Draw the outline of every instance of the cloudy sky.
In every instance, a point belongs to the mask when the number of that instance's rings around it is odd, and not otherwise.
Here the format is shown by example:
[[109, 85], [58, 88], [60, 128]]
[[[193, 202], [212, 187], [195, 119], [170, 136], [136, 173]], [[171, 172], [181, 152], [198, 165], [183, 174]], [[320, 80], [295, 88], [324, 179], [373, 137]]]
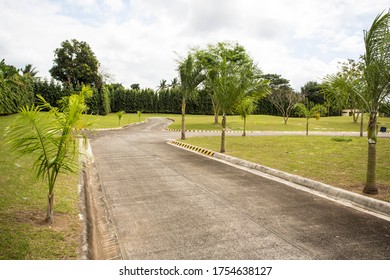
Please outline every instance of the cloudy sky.
[[38, 76], [50, 77], [48, 70], [52, 67], [55, 49], [65, 40], [75, 39], [87, 42], [91, 47], [105, 71], [113, 76], [113, 82], [121, 83], [127, 87], [134, 83], [139, 83], [141, 87], [157, 88], [161, 79], [171, 80], [178, 75], [175, 70], [178, 55], [185, 56], [190, 47], [204, 47], [208, 44], [223, 41], [237, 42], [244, 46], [265, 73], [277, 73], [290, 80], [292, 86], [297, 90], [308, 81], [320, 81], [324, 75], [337, 71], [337, 62], [347, 58], [357, 59], [364, 52], [363, 37], [363, 30], [368, 29], [377, 14], [389, 8], [388, 0], [200, 0], [16, 0], [0, 0], [0, 60], [4, 58], [7, 63], [21, 68], [28, 64], [33, 64], [39, 72]]

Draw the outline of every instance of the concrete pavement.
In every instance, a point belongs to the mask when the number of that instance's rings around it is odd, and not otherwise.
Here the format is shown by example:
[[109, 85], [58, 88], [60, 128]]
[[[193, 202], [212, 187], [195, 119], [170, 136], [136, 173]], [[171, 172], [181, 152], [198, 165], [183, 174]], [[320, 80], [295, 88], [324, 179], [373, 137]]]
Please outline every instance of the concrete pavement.
[[[101, 185], [101, 199], [104, 203], [117, 240], [111, 246], [117, 246], [123, 259], [390, 259], [390, 222], [309, 193], [291, 187], [287, 185], [166, 144], [167, 140], [179, 137], [178, 133], [163, 131], [169, 121], [156, 118], [146, 123], [115, 131], [96, 132], [91, 138], [91, 143], [98, 180]], [[97, 242], [96, 246], [103, 246]]]

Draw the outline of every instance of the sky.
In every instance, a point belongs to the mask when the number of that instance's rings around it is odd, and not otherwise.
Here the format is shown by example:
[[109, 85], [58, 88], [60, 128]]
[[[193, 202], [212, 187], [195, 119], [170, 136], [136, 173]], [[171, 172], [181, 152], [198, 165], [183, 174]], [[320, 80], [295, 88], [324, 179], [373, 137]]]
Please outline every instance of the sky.
[[326, 75], [338, 71], [338, 62], [351, 58], [356, 60], [364, 53], [363, 30], [368, 30], [376, 16], [381, 12], [390, 8], [387, 0], [198, 0], [18, 0], [0, 0], [0, 60], [4, 58], [6, 63], [22, 69], [27, 64], [31, 64], [39, 71], [38, 76], [50, 78], [49, 69], [53, 66], [54, 50], [59, 47], [63, 41], [74, 39], [88, 43], [101, 65], [101, 71], [111, 77], [108, 82], [120, 83], [126, 87], [137, 82], [142, 88], [149, 87], [156, 90], [162, 79], [170, 81], [177, 76], [177, 60], [187, 55], [190, 49], [196, 47], [203, 48], [210, 44], [225, 41], [242, 44], [264, 73], [276, 73], [289, 80], [292, 87], [298, 90], [308, 81], [320, 81]]

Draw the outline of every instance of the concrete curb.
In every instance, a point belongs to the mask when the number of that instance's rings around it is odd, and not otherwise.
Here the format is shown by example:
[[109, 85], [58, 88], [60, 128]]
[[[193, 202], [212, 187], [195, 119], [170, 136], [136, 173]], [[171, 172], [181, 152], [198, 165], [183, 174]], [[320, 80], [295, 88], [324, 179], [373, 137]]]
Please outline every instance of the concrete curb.
[[[390, 215], [390, 203], [368, 197], [348, 191], [323, 183], [285, 172], [271, 168], [252, 162], [226, 155], [221, 153], [213, 152], [211, 156], [226, 162], [262, 172], [305, 187], [316, 191], [336, 200], [340, 200], [348, 202], [358, 207], [389, 217]], [[192, 151], [196, 151], [200, 149], [207, 150], [200, 147], [193, 146], [189, 144], [183, 143], [176, 141], [171, 141], [170, 143]]]
[[191, 150], [196, 152], [201, 153], [208, 156], [213, 156], [215, 152], [210, 150], [199, 147], [184, 143], [176, 141], [175, 141], [168, 142], [174, 145], [175, 145]]

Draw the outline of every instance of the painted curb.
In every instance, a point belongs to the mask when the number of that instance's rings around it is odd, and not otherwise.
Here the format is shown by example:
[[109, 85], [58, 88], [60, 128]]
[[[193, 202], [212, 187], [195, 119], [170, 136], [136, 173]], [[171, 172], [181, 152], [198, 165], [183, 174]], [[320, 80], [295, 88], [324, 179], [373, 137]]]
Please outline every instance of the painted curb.
[[208, 156], [214, 156], [215, 152], [210, 150], [199, 147], [184, 143], [177, 141], [172, 141], [168, 143], [170, 143], [174, 145], [182, 147], [196, 152], [201, 153]]
[[211, 156], [224, 161], [268, 174], [282, 179], [308, 188], [319, 192], [334, 199], [346, 201], [354, 205], [386, 216], [390, 216], [390, 203], [372, 198], [348, 191], [323, 183], [275, 169], [264, 166], [256, 163], [215, 152], [200, 147], [192, 146], [192, 145], [176, 141], [170, 141], [171, 144], [180, 146], [192, 151], [196, 151], [200, 149], [206, 150], [212, 152]]

